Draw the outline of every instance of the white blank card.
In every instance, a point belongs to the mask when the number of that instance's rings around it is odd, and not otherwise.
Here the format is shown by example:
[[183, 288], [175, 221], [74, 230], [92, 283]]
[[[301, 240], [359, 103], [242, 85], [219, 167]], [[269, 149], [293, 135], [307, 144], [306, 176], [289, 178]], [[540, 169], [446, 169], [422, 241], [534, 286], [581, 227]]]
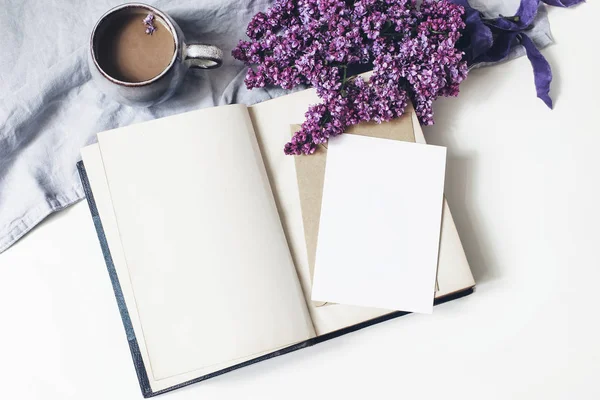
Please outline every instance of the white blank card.
[[344, 134], [329, 141], [312, 295], [312, 300], [413, 312], [432, 313], [433, 305], [441, 222], [446, 156], [446, 149], [442, 147], [354, 135]]

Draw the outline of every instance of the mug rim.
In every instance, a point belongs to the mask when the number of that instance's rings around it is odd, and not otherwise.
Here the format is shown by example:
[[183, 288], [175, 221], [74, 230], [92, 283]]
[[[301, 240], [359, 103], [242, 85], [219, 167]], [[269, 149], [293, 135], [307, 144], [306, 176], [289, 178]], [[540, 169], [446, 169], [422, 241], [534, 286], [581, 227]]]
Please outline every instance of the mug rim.
[[[177, 31], [167, 14], [152, 6], [142, 3], [130, 2], [114, 7], [103, 14], [96, 23], [90, 36], [90, 49], [92, 61], [99, 72], [107, 79], [113, 83], [124, 86], [131, 87], [135, 87], [146, 86], [159, 80], [170, 71], [175, 63], [179, 51], [180, 43]], [[94, 42], [97, 30], [110, 16], [117, 12], [129, 8], [141, 8], [159, 16], [167, 26], [174, 40], [174, 51], [173, 56], [170, 62], [161, 73], [150, 79], [138, 82], [129, 82], [120, 80], [110, 75], [100, 66], [96, 56], [95, 46]]]

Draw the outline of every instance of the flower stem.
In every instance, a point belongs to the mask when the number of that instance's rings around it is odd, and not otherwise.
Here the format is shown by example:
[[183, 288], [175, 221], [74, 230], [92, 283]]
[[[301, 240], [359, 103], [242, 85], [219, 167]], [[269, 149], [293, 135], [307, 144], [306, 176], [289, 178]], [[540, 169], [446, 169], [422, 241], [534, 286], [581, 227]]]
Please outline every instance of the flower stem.
[[341, 66], [342, 69], [343, 67], [342, 87], [341, 85], [340, 93], [344, 99], [347, 95], [347, 91], [345, 89], [346, 83], [347, 83], [349, 79], [347, 79], [347, 70], [348, 66], [346, 65]]

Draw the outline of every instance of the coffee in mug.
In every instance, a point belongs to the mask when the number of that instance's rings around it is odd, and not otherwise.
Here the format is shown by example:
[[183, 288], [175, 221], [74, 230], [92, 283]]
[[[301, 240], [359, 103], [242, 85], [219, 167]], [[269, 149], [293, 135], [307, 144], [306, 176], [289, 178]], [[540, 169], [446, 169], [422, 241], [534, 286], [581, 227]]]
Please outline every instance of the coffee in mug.
[[110, 22], [106, 32], [98, 41], [98, 65], [112, 77], [125, 82], [140, 82], [149, 80], [157, 76], [168, 67], [175, 52], [175, 44], [174, 39], [167, 26], [161, 18], [153, 18], [154, 29], [151, 33], [147, 33], [144, 21], [148, 14], [134, 12], [119, 16]]
[[140, 106], [147, 106], [159, 103], [170, 97], [182, 82], [188, 67], [207, 69], [219, 67], [222, 59], [222, 51], [215, 46], [200, 44], [186, 44], [180, 28], [167, 14], [153, 7], [139, 3], [129, 3], [114, 8], [101, 17], [92, 33], [90, 43], [90, 69], [94, 79], [106, 94], [125, 104]]

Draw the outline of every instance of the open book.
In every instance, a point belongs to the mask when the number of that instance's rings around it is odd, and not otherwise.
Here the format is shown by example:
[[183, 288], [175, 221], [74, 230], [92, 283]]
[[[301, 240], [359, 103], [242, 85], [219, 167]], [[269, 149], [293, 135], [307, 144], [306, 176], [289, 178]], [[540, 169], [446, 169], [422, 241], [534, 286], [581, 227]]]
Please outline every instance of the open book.
[[[150, 397], [256, 362], [314, 344], [406, 313], [399, 311], [365, 308], [335, 304], [322, 307], [310, 301], [311, 273], [294, 157], [284, 155], [282, 149], [290, 134], [290, 126], [301, 122], [308, 105], [318, 101], [313, 90], [307, 90], [252, 106], [233, 105], [195, 111], [100, 133], [97, 144], [84, 148], [79, 169], [120, 310], [143, 395]], [[472, 293], [474, 282], [449, 210], [444, 204], [435, 304]], [[425, 142], [412, 111], [402, 119], [413, 128], [415, 142]]]

